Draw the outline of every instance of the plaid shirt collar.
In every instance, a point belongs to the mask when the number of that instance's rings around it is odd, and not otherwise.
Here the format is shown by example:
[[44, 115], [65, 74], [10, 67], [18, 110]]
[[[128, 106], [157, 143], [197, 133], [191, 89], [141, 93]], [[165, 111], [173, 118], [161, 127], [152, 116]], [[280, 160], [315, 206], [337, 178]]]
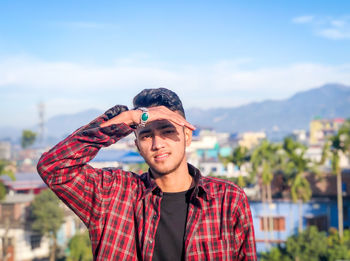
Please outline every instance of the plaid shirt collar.
[[[193, 181], [195, 189], [194, 190], [191, 196], [191, 201], [198, 198], [198, 197], [202, 197], [204, 200], [209, 201], [217, 196], [212, 189], [209, 182], [204, 179], [199, 170], [190, 164], [188, 163], [189, 174], [193, 177]], [[158, 196], [161, 191], [161, 190], [157, 185], [154, 179], [153, 179], [149, 169], [149, 171], [141, 175], [141, 179], [143, 182], [145, 186], [140, 199], [138, 200], [141, 200], [145, 198], [147, 194], [151, 193], [158, 194]]]

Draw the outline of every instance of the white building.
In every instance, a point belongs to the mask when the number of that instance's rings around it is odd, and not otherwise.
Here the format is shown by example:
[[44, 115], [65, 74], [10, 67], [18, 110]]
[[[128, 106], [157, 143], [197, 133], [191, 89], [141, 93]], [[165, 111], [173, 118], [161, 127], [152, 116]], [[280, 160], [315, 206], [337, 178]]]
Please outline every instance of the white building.
[[1, 141], [0, 144], [0, 160], [8, 160], [8, 162], [11, 158], [11, 144], [8, 142]]
[[47, 239], [41, 237], [33, 232], [27, 227], [26, 220], [28, 207], [34, 198], [34, 194], [15, 194], [11, 195], [7, 195], [0, 205], [0, 257], [3, 256], [4, 251], [5, 241], [8, 240], [7, 253], [8, 261], [24, 261], [47, 257], [49, 254], [49, 244]]

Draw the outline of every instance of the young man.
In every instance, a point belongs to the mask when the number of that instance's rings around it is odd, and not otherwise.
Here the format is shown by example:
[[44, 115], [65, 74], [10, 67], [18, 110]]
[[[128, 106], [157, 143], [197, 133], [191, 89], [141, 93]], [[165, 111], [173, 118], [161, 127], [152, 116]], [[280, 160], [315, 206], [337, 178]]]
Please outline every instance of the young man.
[[[231, 182], [201, 176], [200, 171], [186, 162], [185, 148], [191, 144], [192, 131], [196, 128], [185, 120], [185, 114], [180, 100], [175, 93], [164, 88], [144, 90], [133, 99], [135, 109], [129, 110], [124, 106], [115, 106], [89, 124], [79, 129], [42, 156], [38, 164], [38, 172], [49, 187], [78, 215], [88, 228], [92, 244], [94, 260], [256, 260], [256, 254], [253, 225], [249, 205], [244, 191]], [[149, 171], [139, 176], [133, 173], [111, 168], [96, 169], [87, 164], [98, 152], [100, 148], [113, 144], [132, 132], [136, 133], [135, 145], [149, 166]]]

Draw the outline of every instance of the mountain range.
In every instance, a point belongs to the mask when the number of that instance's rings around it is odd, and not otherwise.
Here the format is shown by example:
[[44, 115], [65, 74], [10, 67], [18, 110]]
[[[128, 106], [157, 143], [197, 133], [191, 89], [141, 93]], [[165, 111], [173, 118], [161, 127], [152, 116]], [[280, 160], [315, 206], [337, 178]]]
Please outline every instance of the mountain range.
[[299, 92], [287, 99], [281, 100], [268, 100], [261, 102], [252, 103], [242, 106], [231, 108], [220, 108], [204, 110], [202, 109], [193, 109], [188, 112], [188, 117], [189, 121], [197, 125], [203, 125], [211, 127], [218, 131], [229, 132], [258, 131], [263, 131], [290, 132], [296, 129], [308, 129], [310, 121], [317, 117], [324, 118], [338, 118], [336, 117], [346, 118], [350, 117], [350, 86], [335, 84], [328, 84], [307, 91]]
[[[241, 106], [229, 108], [217, 108], [207, 109], [191, 108], [186, 111], [188, 121], [200, 128], [210, 128], [220, 132], [226, 132], [233, 133], [249, 131], [264, 131], [271, 135], [286, 135], [296, 129], [304, 129], [308, 130], [310, 121], [316, 117], [327, 118], [346, 118], [350, 117], [350, 86], [338, 84], [327, 84], [320, 87], [297, 93], [288, 99], [280, 100], [268, 100], [261, 102], [256, 102]], [[46, 136], [51, 137], [51, 141], [58, 140], [69, 134], [81, 126], [89, 122], [103, 112], [94, 108], [74, 114], [54, 116], [46, 121]], [[0, 129], [0, 139], [6, 138], [6, 132], [8, 133], [9, 129], [5, 132]], [[10, 131], [13, 135], [21, 132], [12, 128]]]

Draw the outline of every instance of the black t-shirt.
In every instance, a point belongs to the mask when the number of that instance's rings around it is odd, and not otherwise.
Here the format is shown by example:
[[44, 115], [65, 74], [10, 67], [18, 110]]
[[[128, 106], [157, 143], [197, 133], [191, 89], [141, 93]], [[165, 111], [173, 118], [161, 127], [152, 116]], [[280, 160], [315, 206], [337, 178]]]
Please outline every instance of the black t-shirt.
[[155, 247], [152, 261], [168, 261], [183, 260], [184, 254], [184, 239], [186, 223], [188, 208], [188, 204], [193, 188], [187, 191], [174, 193], [163, 193], [163, 197], [161, 202], [161, 206], [160, 219], [156, 233], [155, 242]]

